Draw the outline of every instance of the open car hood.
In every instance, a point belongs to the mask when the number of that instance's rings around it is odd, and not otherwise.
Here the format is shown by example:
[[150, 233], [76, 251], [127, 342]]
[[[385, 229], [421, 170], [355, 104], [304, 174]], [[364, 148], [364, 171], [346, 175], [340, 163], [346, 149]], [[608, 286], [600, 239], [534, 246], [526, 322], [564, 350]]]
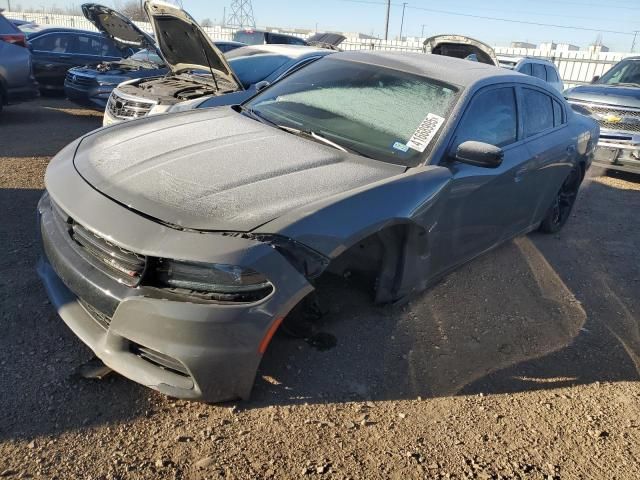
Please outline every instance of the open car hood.
[[86, 3], [81, 6], [84, 16], [102, 33], [111, 39], [120, 49], [131, 48], [140, 49], [145, 48], [156, 50], [155, 42], [152, 37], [141, 30], [128, 18], [122, 14], [108, 7], [102, 5], [90, 3]]
[[425, 53], [435, 54], [476, 61], [490, 65], [499, 66], [499, 63], [493, 48], [482, 42], [466, 36], [458, 35], [437, 35], [429, 38], [425, 40], [423, 48]]
[[309, 45], [321, 47], [321, 48], [338, 49], [337, 47], [347, 38], [341, 34], [331, 33], [317, 33], [310, 37], [306, 40]]
[[244, 89], [221, 52], [217, 48], [208, 36], [188, 13], [174, 5], [158, 1], [146, 0], [144, 6], [146, 12], [150, 19], [162, 56], [171, 70], [176, 73], [192, 70], [212, 70], [229, 82], [235, 85], [237, 91]]

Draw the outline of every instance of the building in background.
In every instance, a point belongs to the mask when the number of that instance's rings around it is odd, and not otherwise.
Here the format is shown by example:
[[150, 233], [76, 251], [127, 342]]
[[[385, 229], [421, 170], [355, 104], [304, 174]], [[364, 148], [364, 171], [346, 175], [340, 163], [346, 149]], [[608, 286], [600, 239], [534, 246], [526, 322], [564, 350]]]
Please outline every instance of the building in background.
[[588, 47], [588, 51], [592, 54], [594, 54], [605, 53], [610, 51], [609, 47], [606, 46], [600, 43], [594, 43]]
[[511, 48], [517, 48], [532, 49], [536, 49], [538, 45], [527, 42], [519, 42], [515, 41], [517, 42], [511, 42]]
[[555, 50], [558, 52], [580, 51], [580, 47], [578, 46], [566, 43], [561, 43], [557, 44]]
[[556, 50], [557, 46], [557, 43], [553, 42], [544, 42], [540, 44], [538, 48], [541, 50], [547, 51]]

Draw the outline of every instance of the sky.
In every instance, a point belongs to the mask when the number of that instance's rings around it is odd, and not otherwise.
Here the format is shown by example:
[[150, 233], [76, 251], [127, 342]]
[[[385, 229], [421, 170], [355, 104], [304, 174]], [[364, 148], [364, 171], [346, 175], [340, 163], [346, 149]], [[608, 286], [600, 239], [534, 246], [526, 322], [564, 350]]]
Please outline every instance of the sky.
[[[407, 1], [404, 23], [404, 35], [421, 36], [423, 29], [426, 36], [444, 33], [454, 33], [472, 36], [493, 45], [507, 46], [513, 41], [569, 43], [584, 47], [592, 43], [601, 35], [602, 43], [610, 47], [612, 51], [631, 51], [634, 30], [640, 30], [640, 0], [539, 0], [535, 1], [515, 0], [450, 0], [439, 2], [424, 0]], [[258, 26], [275, 26], [307, 28], [322, 31], [360, 32], [383, 37], [386, 9], [385, 0], [325, 0], [321, 1], [303, 0], [252, 0], [255, 20]], [[216, 23], [222, 22], [224, 8], [230, 14], [231, 0], [182, 0], [183, 8], [199, 21], [207, 17]], [[79, 4], [83, 0], [0, 0], [0, 7], [5, 7], [8, 1], [15, 5], [40, 9], [52, 6], [64, 7], [72, 3]], [[402, 0], [392, 0], [389, 38], [399, 35], [402, 17]], [[516, 23], [477, 17], [491, 17], [530, 23]], [[584, 30], [553, 27], [539, 24], [576, 27]], [[640, 33], [636, 45], [636, 52], [640, 51]], [[102, 0], [105, 4], [113, 6], [113, 0]]]

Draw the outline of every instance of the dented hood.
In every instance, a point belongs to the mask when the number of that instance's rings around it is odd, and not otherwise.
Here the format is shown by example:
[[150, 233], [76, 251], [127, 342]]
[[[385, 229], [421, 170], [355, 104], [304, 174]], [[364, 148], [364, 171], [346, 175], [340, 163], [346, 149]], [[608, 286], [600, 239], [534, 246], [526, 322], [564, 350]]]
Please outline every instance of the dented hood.
[[96, 131], [83, 139], [76, 152], [74, 164], [79, 174], [98, 191], [133, 210], [168, 224], [196, 230], [246, 232], [293, 210], [326, 198], [405, 172], [405, 167], [380, 162], [345, 153], [260, 123], [229, 108], [199, 110], [178, 114], [154, 116]]
[[122, 14], [108, 7], [102, 5], [91, 3], [86, 3], [81, 6], [84, 16], [102, 33], [112, 40], [120, 49], [129, 48], [139, 49], [148, 48], [154, 50], [156, 49], [153, 38], [141, 30], [128, 18]]
[[429, 38], [425, 40], [423, 48], [426, 53], [435, 54], [464, 59], [470, 57], [479, 62], [496, 66], [500, 66], [493, 48], [482, 42], [466, 36], [458, 35], [437, 35]]
[[237, 90], [242, 90], [241, 84], [222, 54], [207, 35], [190, 15], [181, 9], [174, 5], [162, 2], [146, 0], [144, 6], [145, 10], [151, 21], [156, 38], [163, 57], [171, 69], [175, 73], [191, 70], [213, 71], [235, 85]]

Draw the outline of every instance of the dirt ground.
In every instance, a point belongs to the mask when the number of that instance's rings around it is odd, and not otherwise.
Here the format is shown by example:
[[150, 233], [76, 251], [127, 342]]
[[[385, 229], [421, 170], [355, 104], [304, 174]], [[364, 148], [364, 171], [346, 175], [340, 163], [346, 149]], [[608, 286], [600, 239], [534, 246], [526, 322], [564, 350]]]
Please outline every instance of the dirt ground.
[[101, 381], [82, 380], [74, 371], [92, 355], [57, 316], [47, 300], [34, 268], [39, 253], [34, 210], [42, 189], [46, 163], [65, 143], [100, 125], [100, 116], [58, 99], [45, 99], [7, 108], [0, 116], [0, 244], [5, 252], [0, 258], [0, 477], [66, 479], [362, 478], [593, 479], [640, 479], [640, 267], [640, 177], [591, 175], [585, 182], [574, 215], [559, 236], [532, 235], [515, 240], [469, 264], [404, 307], [372, 308], [365, 295], [351, 288], [348, 280], [325, 291], [324, 302], [330, 310], [318, 327], [338, 340], [335, 347], [322, 351], [302, 341], [277, 335], [265, 356], [250, 403], [211, 405], [171, 400], [114, 374]]

